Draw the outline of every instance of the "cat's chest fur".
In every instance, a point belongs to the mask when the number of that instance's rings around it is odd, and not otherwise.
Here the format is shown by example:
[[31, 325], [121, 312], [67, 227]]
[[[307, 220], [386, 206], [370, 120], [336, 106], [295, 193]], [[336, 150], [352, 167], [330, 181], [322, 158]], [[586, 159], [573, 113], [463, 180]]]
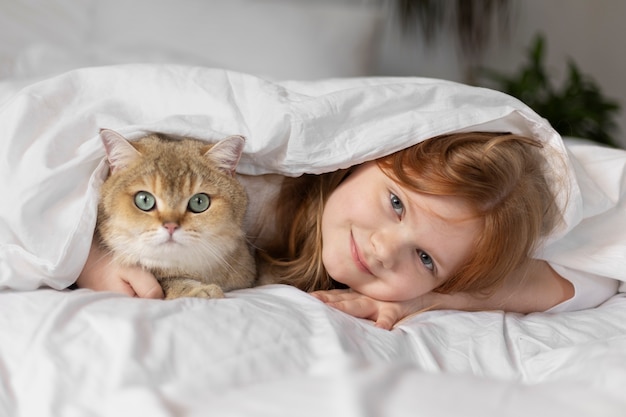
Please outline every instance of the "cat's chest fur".
[[162, 284], [168, 299], [183, 296], [220, 297], [224, 291], [252, 286], [255, 276], [254, 260], [247, 242], [243, 226], [247, 203], [246, 189], [235, 179], [234, 172], [243, 148], [243, 137], [230, 137], [213, 145], [190, 139], [171, 139], [157, 135], [150, 135], [131, 143], [112, 130], [103, 130], [101, 134], [112, 172], [101, 188], [97, 230], [103, 246], [112, 252], [115, 261], [128, 265], [139, 265], [153, 272]]

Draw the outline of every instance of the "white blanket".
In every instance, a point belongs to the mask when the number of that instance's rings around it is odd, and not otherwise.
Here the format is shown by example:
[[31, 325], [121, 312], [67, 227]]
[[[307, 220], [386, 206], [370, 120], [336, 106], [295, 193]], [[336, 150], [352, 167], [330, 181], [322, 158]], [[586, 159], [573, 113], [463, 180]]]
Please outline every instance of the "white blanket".
[[625, 152], [574, 143], [567, 149], [550, 125], [520, 102], [501, 93], [442, 81], [416, 78], [341, 79], [313, 82], [273, 82], [242, 74], [212, 69], [174, 66], [132, 65], [77, 70], [27, 87], [12, 97], [0, 97], [0, 179], [0, 306], [1, 415], [118, 415], [379, 415], [622, 415], [626, 407], [626, 301], [621, 293], [596, 309], [572, 313], [519, 315], [498, 312], [466, 313], [449, 311], [429, 312], [408, 319], [390, 333], [331, 309], [295, 288], [275, 286], [238, 291], [223, 300], [150, 301], [88, 291], [58, 291], [73, 283], [86, 258], [95, 222], [98, 187], [106, 173], [98, 130], [103, 127], [115, 129], [134, 139], [152, 130], [213, 141], [230, 134], [243, 134], [248, 140], [239, 170], [246, 174], [324, 172], [381, 156], [440, 133], [462, 130], [505, 130], [531, 135], [544, 141], [551, 150], [566, 224], [551, 240], [542, 254], [568, 267], [622, 280], [626, 271]]
[[[281, 84], [238, 73], [190, 67], [122, 66], [79, 70], [43, 82], [23, 90], [0, 108], [0, 123], [4, 137], [0, 155], [0, 177], [4, 179], [0, 193], [5, 199], [0, 212], [0, 232], [4, 237], [0, 254], [0, 287], [31, 289], [44, 285], [62, 289], [71, 284], [82, 267], [95, 221], [97, 189], [105, 173], [103, 148], [97, 136], [100, 128], [113, 128], [132, 138], [150, 131], [215, 140], [231, 134], [242, 134], [248, 139], [239, 170], [246, 174], [321, 172], [351, 165], [394, 151], [436, 134], [489, 123], [539, 136], [563, 152], [561, 140], [551, 128], [521, 103], [502, 94], [446, 82], [420, 79], [373, 79]], [[577, 222], [580, 210], [579, 197], [574, 184], [570, 214], [571, 222]]]

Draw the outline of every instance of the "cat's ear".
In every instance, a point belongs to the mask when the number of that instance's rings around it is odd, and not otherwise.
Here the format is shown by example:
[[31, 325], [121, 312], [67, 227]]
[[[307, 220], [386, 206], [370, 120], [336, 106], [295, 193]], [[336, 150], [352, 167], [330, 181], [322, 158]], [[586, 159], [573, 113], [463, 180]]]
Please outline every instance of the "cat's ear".
[[141, 155], [138, 150], [131, 145], [129, 141], [120, 134], [110, 129], [101, 129], [99, 133], [105, 148], [107, 159], [109, 163], [111, 173], [128, 165], [136, 158]]
[[243, 151], [245, 140], [243, 136], [234, 135], [236, 136], [229, 136], [213, 145], [204, 155], [205, 156], [210, 159], [217, 168], [234, 177], [235, 171]]

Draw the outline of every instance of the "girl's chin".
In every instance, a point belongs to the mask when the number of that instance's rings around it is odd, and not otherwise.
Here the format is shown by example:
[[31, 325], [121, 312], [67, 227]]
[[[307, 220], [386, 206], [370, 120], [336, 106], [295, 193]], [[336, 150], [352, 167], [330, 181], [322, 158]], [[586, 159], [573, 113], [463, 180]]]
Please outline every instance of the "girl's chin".
[[342, 278], [335, 278], [335, 275], [329, 273], [329, 276], [336, 282], [340, 284], [345, 285], [352, 288], [352, 287], [350, 284], [351, 280], [347, 280]]

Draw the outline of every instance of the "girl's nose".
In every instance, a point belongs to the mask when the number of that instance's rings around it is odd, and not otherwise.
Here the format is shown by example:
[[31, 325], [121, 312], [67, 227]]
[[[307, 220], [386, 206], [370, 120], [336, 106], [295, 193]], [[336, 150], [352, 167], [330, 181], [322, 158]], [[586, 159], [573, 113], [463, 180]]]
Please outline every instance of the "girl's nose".
[[407, 243], [401, 234], [397, 233], [393, 230], [387, 229], [381, 229], [374, 232], [371, 236], [371, 242], [376, 260], [381, 263], [385, 269], [393, 269], [401, 258], [405, 250]]

